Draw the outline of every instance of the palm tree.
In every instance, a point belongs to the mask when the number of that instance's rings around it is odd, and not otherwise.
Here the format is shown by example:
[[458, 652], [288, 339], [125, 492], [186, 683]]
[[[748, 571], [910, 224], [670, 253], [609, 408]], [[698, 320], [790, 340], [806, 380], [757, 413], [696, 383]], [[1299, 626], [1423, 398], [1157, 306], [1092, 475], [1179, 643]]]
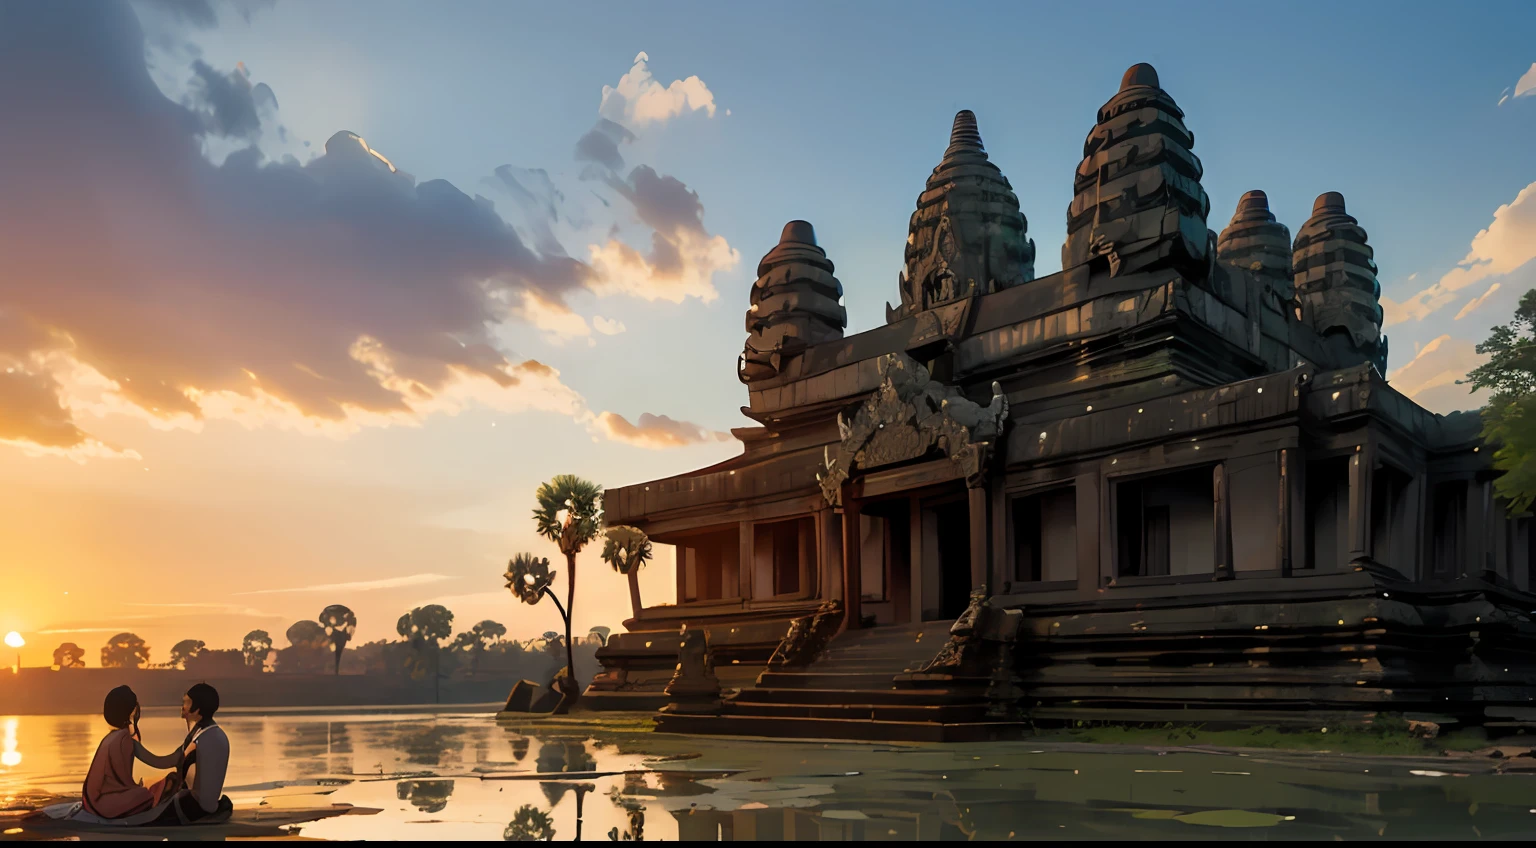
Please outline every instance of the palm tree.
[[244, 656], [246, 665], [254, 667], [259, 671], [264, 670], [264, 665], [273, 645], [271, 636], [265, 630], [253, 630], [243, 637], [241, 650]]
[[652, 545], [647, 535], [636, 527], [617, 525], [608, 528], [605, 532], [606, 539], [601, 556], [613, 569], [628, 578], [633, 617], [638, 619], [641, 608], [641, 599], [638, 581], [638, 572], [652, 557]]
[[328, 606], [323, 610], [318, 619], [331, 643], [335, 658], [334, 673], [338, 675], [343, 652], [355, 631], [357, 624], [356, 616], [348, 607], [338, 604]]
[[403, 615], [397, 621], [397, 633], [408, 640], [419, 657], [430, 649], [432, 658], [431, 668], [434, 684], [434, 701], [440, 700], [440, 641], [452, 634], [453, 613], [440, 605], [432, 604], [422, 607], [418, 607]]
[[549, 482], [541, 485], [535, 495], [538, 504], [533, 514], [537, 531], [542, 536], [556, 543], [566, 559], [568, 574], [567, 597], [563, 612], [567, 661], [567, 675], [573, 690], [572, 701], [575, 697], [576, 681], [571, 633], [571, 619], [576, 581], [576, 558], [580, 551], [597, 536], [601, 525], [601, 486], [572, 475], [558, 475]]

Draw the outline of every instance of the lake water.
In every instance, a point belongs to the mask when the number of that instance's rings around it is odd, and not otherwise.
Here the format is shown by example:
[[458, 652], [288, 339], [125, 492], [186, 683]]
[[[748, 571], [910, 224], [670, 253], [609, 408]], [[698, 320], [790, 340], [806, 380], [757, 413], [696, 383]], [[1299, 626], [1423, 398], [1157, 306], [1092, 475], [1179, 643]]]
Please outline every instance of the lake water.
[[[234, 753], [226, 789], [236, 806], [313, 806], [342, 802], [381, 810], [377, 815], [350, 815], [297, 826], [295, 836], [336, 839], [501, 839], [521, 836], [595, 839], [697, 840], [1234, 839], [1504, 839], [1536, 836], [1536, 772], [1512, 771], [1484, 758], [1366, 758], [1334, 755], [1104, 747], [1023, 742], [936, 746], [727, 740], [639, 733], [636, 721], [615, 720], [606, 726], [506, 726], [487, 713], [456, 708], [439, 711], [220, 713]], [[12, 805], [29, 792], [74, 795], [105, 726], [99, 716], [0, 716], [0, 799]], [[140, 723], [147, 748], [163, 753], [181, 741], [186, 728], [174, 714], [151, 714]]]

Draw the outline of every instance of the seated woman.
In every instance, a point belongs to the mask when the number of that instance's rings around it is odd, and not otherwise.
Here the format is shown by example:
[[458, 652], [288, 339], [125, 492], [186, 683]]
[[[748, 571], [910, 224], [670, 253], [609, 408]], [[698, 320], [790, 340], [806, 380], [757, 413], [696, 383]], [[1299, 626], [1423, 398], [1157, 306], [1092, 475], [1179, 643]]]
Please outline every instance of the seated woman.
[[125, 819], [155, 809], [179, 787], [178, 775], [174, 773], [148, 787], [133, 777], [133, 760], [138, 760], [153, 768], [164, 769], [176, 768], [184, 757], [181, 748], [166, 756], [156, 756], [142, 746], [138, 729], [138, 720], [141, 710], [135, 693], [126, 685], [111, 690], [106, 697], [103, 710], [104, 719], [113, 728], [100, 743], [85, 779], [82, 801], [84, 811], [101, 819]]

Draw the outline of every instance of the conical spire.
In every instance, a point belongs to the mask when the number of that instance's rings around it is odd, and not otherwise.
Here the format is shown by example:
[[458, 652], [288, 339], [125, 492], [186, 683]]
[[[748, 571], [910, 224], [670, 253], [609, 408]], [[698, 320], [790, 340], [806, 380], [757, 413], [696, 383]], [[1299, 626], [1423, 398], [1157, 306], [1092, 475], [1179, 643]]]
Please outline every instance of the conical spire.
[[950, 144], [945, 154], [946, 159], [962, 151], [972, 151], [983, 152], [984, 149], [974, 113], [969, 110], [960, 110], [954, 120], [950, 140]]
[[746, 328], [749, 334], [739, 365], [739, 378], [745, 383], [777, 376], [784, 364], [784, 359], [812, 345], [842, 338], [847, 321], [845, 308], [840, 302], [843, 292], [840, 282], [833, 276], [834, 266], [817, 244], [814, 229], [808, 221], [794, 220], [784, 225], [779, 242], [763, 258], [758, 267], [758, 278], [750, 291], [750, 306], [746, 316]]
[[1192, 279], [1204, 279], [1209, 271], [1211, 234], [1205, 225], [1210, 203], [1199, 181], [1204, 170], [1192, 150], [1194, 140], [1174, 99], [1161, 88], [1154, 67], [1137, 63], [1124, 73], [1119, 91], [1098, 111], [1098, 122], [1085, 140], [1083, 157], [1074, 182], [1074, 198], [1068, 212], [1068, 237], [1063, 249], [1063, 268], [1069, 268], [1105, 257], [1114, 276], [1159, 267], [1176, 267]]
[[1291, 237], [1288, 228], [1278, 222], [1270, 209], [1266, 193], [1260, 190], [1252, 190], [1243, 195], [1229, 224], [1220, 234], [1217, 244], [1218, 257], [1225, 263], [1253, 274], [1273, 296], [1266, 302], [1271, 308], [1290, 313], [1293, 298]]
[[895, 322], [917, 312], [975, 294], [985, 294], [1033, 279], [1034, 244], [1027, 236], [1027, 224], [1008, 180], [986, 154], [974, 113], [965, 109], [955, 115], [948, 148], [928, 179], [910, 221], [903, 276], [898, 280], [902, 305], [887, 308], [888, 321]]
[[1343, 194], [1327, 191], [1316, 199], [1312, 215], [1298, 232], [1293, 248], [1292, 261], [1296, 294], [1302, 304], [1304, 317], [1324, 339], [1345, 335], [1349, 349], [1335, 365], [1344, 366], [1363, 361], [1372, 362], [1383, 375], [1386, 370], [1387, 339], [1381, 334], [1383, 312], [1379, 302], [1380, 290], [1373, 250], [1368, 244], [1366, 232], [1347, 211]]

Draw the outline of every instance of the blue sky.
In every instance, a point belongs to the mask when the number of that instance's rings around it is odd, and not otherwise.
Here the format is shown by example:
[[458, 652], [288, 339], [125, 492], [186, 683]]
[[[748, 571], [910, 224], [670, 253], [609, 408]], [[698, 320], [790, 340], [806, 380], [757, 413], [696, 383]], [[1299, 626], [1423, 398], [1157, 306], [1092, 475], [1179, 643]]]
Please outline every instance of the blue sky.
[[[270, 585], [295, 587], [436, 575], [465, 616], [509, 615], [496, 574], [513, 551], [538, 546], [524, 520], [536, 482], [567, 470], [616, 486], [705, 466], [737, 450], [712, 434], [750, 423], [737, 412], [747, 394], [734, 375], [753, 270], [790, 218], [811, 220], [845, 287], [851, 333], [878, 326], [895, 294], [908, 218], [959, 109], [975, 110], [988, 152], [1012, 182], [1037, 245], [1037, 273], [1057, 271], [1073, 172], [1096, 113], [1131, 63], [1152, 62], [1193, 129], [1218, 232], [1245, 190], [1261, 188], [1294, 234], [1320, 192], [1341, 190], [1375, 248], [1388, 316], [1393, 381], [1439, 411], [1470, 405], [1452, 381], [1477, 361], [1471, 349], [1536, 280], [1536, 167], [1536, 94], [1514, 96], [1536, 60], [1536, 5], [1393, 3], [816, 3], [214, 2], [161, 0], [132, 5], [148, 37], [150, 73], [167, 101], [206, 111], [213, 101], [192, 83], [194, 59], [241, 87], [267, 86], [277, 107], [259, 97], [260, 132], [199, 135], [211, 161], [253, 144], [273, 163], [287, 153], [306, 163], [340, 130], [352, 131], [401, 172], [486, 196], [530, 245], [535, 222], [491, 178], [499, 167], [545, 170], [563, 195], [550, 229], [571, 259], [598, 269], [601, 281], [544, 289], [547, 309], [530, 313], [516, 287], [471, 308], [503, 308], [485, 339], [509, 367], [530, 358], [558, 369], [558, 377], [501, 390], [431, 383], [426, 401], [384, 424], [357, 414], [321, 433], [307, 407], [255, 406], [239, 372], [287, 341], [312, 353], [333, 342], [321, 324], [337, 299], [396, 296], [330, 255], [302, 296], [271, 295], [262, 327], [210, 312], [209, 325], [239, 345], [177, 335], [185, 350], [150, 344], [174, 328], [124, 308], [103, 351], [155, 350], [155, 357], [89, 356], [79, 315], [0, 274], [0, 307], [83, 340], [75, 350], [0, 346], [0, 355], [40, 370], [80, 445], [46, 446], [0, 432], [0, 473], [19, 481], [0, 527], [21, 541], [11, 563], [41, 575], [55, 559], [99, 577], [128, 561], [152, 574], [229, 555], [227, 533], [180, 545], [167, 541], [195, 513], [206, 526], [260, 528], [240, 540], [238, 559]], [[651, 119], [609, 109], [636, 137], [618, 146], [625, 165], [605, 178], [573, 152], [599, 118], [605, 89], [647, 69], [657, 87], [708, 94]], [[677, 214], [686, 192], [696, 192], [703, 227], [678, 238], [703, 280], [637, 282], [593, 259], [589, 246], [621, 243], [645, 254], [662, 215]], [[12, 126], [43, 126], [81, 98], [46, 75], [0, 89]], [[0, 628], [128, 621], [116, 597], [75, 608], [0, 604]], [[175, 418], [124, 388], [131, 367], [202, 399], [202, 423]], [[100, 182], [72, 186], [65, 170], [51, 194], [90, 193], [101, 207], [143, 210], [147, 228], [172, 202]], [[410, 267], [418, 312], [468, 272], [418, 263], [407, 250], [381, 267]], [[424, 599], [414, 590], [365, 589], [363, 636], [381, 636], [400, 608]], [[622, 583], [592, 568], [590, 622], [608, 623], [628, 606]], [[72, 515], [120, 516], [130, 507], [139, 520], [96, 545]], [[310, 247], [271, 236], [265, 251], [302, 275]], [[308, 615], [305, 596], [270, 595], [259, 612], [273, 619]], [[128, 150], [106, 118], [88, 157], [150, 156]], [[649, 167], [667, 198], [625, 200], [639, 166]], [[279, 278], [257, 261], [239, 270], [246, 294]], [[254, 204], [224, 186], [201, 217]], [[197, 254], [199, 245], [146, 230], [163, 252]], [[61, 273], [52, 288], [89, 298], [93, 283]], [[1468, 284], [1441, 298], [1414, 297], [1448, 276]], [[375, 318], [408, 337], [410, 310]], [[219, 633], [245, 625], [206, 617], [186, 622]], [[205, 304], [163, 299], [194, 323]], [[670, 600], [665, 563], [646, 586]], [[329, 294], [326, 274], [357, 277]], [[1451, 274], [1460, 262], [1476, 258], [1483, 270]], [[77, 365], [117, 383], [90, 383]], [[223, 371], [182, 367], [213, 360]]]

